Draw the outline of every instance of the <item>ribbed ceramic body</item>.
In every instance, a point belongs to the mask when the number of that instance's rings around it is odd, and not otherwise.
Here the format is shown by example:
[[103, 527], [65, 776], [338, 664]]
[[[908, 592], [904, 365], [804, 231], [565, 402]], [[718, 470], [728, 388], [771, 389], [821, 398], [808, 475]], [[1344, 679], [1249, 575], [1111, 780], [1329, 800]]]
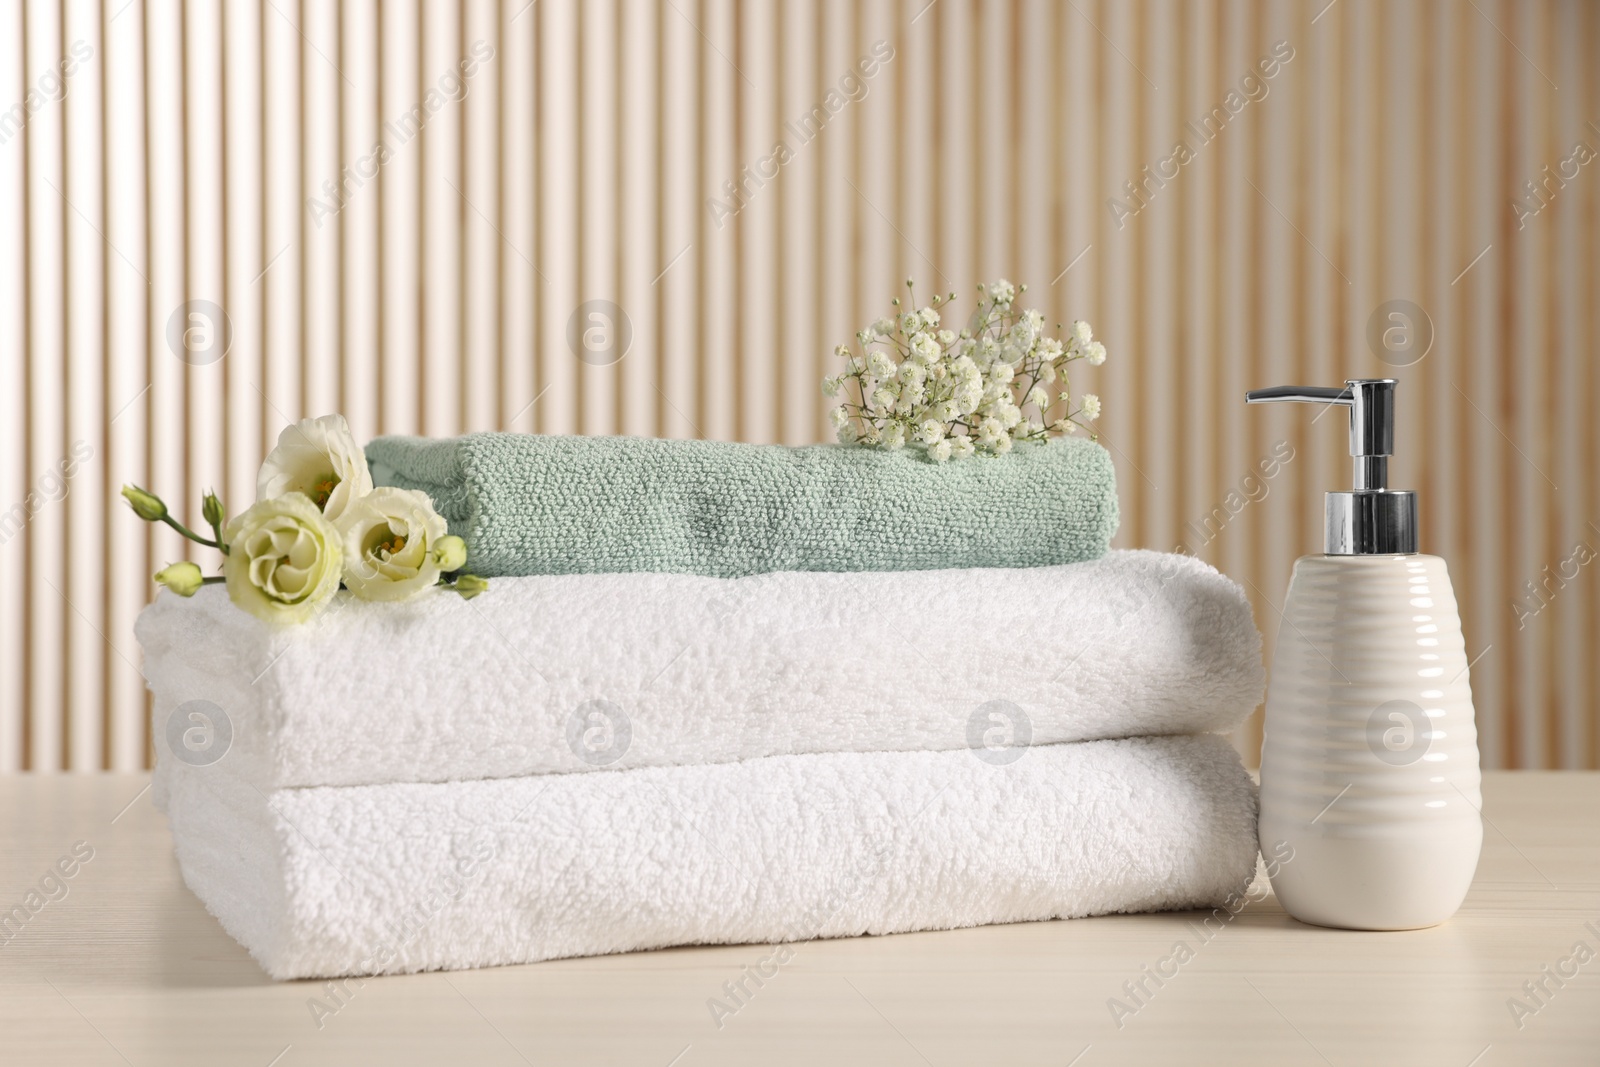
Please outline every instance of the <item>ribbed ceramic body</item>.
[[1276, 896], [1290, 915], [1323, 926], [1379, 930], [1419, 928], [1443, 922], [1459, 908], [1475, 870], [1482, 840], [1479, 760], [1465, 646], [1456, 602], [1444, 560], [1427, 554], [1307, 556], [1297, 561], [1287, 596], [1269, 683], [1261, 773], [1260, 837]]

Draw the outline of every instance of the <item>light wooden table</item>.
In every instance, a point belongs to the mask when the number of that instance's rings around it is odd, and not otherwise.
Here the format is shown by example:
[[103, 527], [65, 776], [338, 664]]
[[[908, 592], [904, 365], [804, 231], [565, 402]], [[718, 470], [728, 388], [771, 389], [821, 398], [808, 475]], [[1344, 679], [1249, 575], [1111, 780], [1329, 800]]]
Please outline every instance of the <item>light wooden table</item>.
[[[484, 970], [352, 981], [336, 1001], [319, 982], [272, 983], [219, 927], [181, 882], [163, 817], [150, 806], [144, 775], [0, 779], [0, 910], [24, 903], [65, 857], [73, 874], [0, 948], [0, 1065], [301, 1066], [322, 1064], [617, 1064], [688, 1067], [716, 1064], [1030, 1064], [1089, 1067], [1105, 1064], [1388, 1064], [1493, 1067], [1510, 1064], [1600, 1064], [1600, 958], [1564, 964], [1580, 941], [1600, 955], [1600, 773], [1500, 773], [1487, 775], [1485, 845], [1476, 880], [1462, 912], [1441, 928], [1411, 933], [1341, 933], [1296, 924], [1269, 898], [1251, 904], [1207, 942], [1193, 913], [1118, 917], [800, 944], [775, 976], [718, 1028], [706, 1002], [771, 950], [757, 946], [682, 949]], [[1160, 959], [1181, 939], [1194, 956], [1118, 1027], [1107, 1004]], [[1534, 1002], [1521, 988], [1547, 967], [1578, 971]], [[1514, 1019], [1511, 997], [1539, 1010]], [[73, 847], [93, 858], [73, 865]]]

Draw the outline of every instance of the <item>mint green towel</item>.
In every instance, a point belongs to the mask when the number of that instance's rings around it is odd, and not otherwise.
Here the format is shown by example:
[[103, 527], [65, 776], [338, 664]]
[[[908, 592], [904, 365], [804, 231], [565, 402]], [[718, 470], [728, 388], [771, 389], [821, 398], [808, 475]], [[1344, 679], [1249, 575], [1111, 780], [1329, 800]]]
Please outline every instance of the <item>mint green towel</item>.
[[481, 433], [443, 440], [393, 436], [374, 439], [366, 448], [375, 484], [426, 490], [450, 527], [468, 542], [470, 570], [484, 576], [654, 571], [728, 577], [780, 571], [887, 571], [979, 567], [1028, 567], [1096, 559], [1107, 551], [1119, 520], [1112, 463], [1103, 447], [1077, 437], [1018, 447], [1002, 458], [975, 456], [938, 465], [912, 449], [891, 452], [833, 445], [794, 447], [688, 440]]

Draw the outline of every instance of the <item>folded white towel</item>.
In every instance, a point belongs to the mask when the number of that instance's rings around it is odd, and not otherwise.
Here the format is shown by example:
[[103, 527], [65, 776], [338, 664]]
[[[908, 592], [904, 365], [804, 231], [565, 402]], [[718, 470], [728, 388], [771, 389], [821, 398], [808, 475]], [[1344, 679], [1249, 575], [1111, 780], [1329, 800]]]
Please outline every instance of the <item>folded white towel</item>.
[[730, 579], [647, 573], [503, 578], [470, 603], [443, 592], [404, 604], [361, 603], [344, 594], [312, 625], [274, 629], [231, 606], [221, 588], [208, 588], [189, 601], [162, 594], [137, 620], [159, 733], [188, 723], [187, 702], [209, 701], [231, 731], [230, 772], [263, 788], [442, 781], [574, 771], [719, 762], [800, 753], [962, 749], [1002, 719], [1037, 744], [1232, 729], [1258, 703], [1263, 686], [1260, 639], [1241, 588], [1197, 559], [1142, 551], [1118, 551], [1096, 561], [1040, 568], [859, 573], [780, 573]]
[[208, 908], [274, 978], [323, 977], [493, 965], [684, 944], [773, 942], [1219, 905], [1248, 886], [1256, 864], [1255, 791], [1232, 746], [1218, 735], [1063, 744], [1022, 749], [1011, 763], [988, 762], [973, 751], [778, 756], [740, 763], [448, 783], [290, 789], [262, 793], [215, 766], [165, 765], [167, 811], [184, 878]]

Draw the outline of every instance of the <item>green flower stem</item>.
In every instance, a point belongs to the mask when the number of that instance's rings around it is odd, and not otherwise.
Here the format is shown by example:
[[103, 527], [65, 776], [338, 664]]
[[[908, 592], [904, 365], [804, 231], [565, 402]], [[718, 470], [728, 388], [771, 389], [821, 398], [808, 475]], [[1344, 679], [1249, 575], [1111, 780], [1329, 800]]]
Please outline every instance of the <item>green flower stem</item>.
[[207, 576], [201, 579], [201, 585], [212, 585], [225, 583], [226, 579], [224, 576]]
[[227, 554], [228, 548], [220, 542], [220, 531], [216, 540], [207, 539], [195, 533], [169, 514], [162, 517], [162, 521], [187, 538], [199, 544], [218, 549]]

